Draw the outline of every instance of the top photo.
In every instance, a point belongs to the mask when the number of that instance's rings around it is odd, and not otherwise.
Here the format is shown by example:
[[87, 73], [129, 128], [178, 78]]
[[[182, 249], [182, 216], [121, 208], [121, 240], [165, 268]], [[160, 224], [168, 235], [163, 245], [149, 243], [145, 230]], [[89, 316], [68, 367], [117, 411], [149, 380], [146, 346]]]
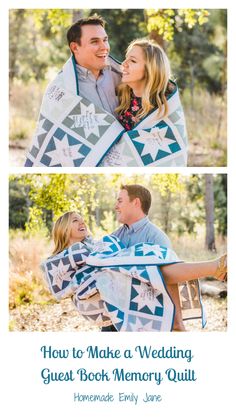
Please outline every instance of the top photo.
[[227, 167], [227, 9], [10, 9], [9, 14], [9, 90], [10, 112], [9, 130], [10, 166], [23, 167]]

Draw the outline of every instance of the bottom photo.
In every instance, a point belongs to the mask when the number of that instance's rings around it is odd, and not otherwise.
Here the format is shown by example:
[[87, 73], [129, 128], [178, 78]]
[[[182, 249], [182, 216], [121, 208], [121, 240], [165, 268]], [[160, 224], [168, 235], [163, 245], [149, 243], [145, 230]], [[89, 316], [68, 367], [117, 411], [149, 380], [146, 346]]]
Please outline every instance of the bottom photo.
[[90, 332], [196, 332], [227, 331], [227, 174], [153, 174], [131, 175], [117, 174], [33, 174], [11, 175], [9, 179], [9, 249], [10, 253], [9, 304], [9, 331], [24, 332]]

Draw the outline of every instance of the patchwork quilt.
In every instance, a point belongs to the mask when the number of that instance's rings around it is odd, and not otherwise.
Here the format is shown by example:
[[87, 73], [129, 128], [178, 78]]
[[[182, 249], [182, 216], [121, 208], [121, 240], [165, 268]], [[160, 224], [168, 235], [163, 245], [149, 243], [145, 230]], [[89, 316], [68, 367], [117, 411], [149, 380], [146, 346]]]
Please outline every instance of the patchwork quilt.
[[[173, 251], [164, 247], [147, 243], [141, 243], [127, 249], [118, 238], [111, 236], [105, 236], [102, 240], [95, 242], [85, 240], [84, 243], [77, 243], [59, 254], [52, 257], [43, 262], [42, 267], [48, 285], [53, 295], [58, 299], [65, 298], [71, 296], [73, 302], [81, 315], [100, 326], [113, 324], [118, 331], [170, 331], [172, 328], [175, 310], [174, 305], [167, 291], [160, 268], [162, 264], [178, 263], [179, 259]], [[195, 311], [190, 314], [196, 318], [202, 317], [202, 307], [198, 288], [198, 293], [195, 297]], [[185, 304], [193, 293], [184, 292]]]
[[177, 87], [168, 100], [168, 114], [164, 118], [159, 117], [157, 108], [144, 118], [131, 130], [123, 133], [121, 137], [116, 141], [111, 149], [107, 153], [99, 165], [102, 166], [112, 166], [135, 167], [146, 166], [157, 167], [174, 167], [187, 165], [187, 147], [188, 143], [185, 120], [183, 109], [180, 100]]
[[126, 132], [115, 116], [100, 108], [79, 94], [79, 83], [74, 58], [72, 56], [65, 64], [62, 70], [48, 87], [43, 98], [36, 130], [26, 161], [25, 166], [67, 167], [128, 166], [132, 167], [143, 166], [187, 166], [187, 139], [186, 128], [183, 110], [181, 105], [177, 87], [168, 100], [169, 114], [164, 118], [159, 118], [157, 110], [152, 111], [149, 115], [139, 122], [133, 130]]

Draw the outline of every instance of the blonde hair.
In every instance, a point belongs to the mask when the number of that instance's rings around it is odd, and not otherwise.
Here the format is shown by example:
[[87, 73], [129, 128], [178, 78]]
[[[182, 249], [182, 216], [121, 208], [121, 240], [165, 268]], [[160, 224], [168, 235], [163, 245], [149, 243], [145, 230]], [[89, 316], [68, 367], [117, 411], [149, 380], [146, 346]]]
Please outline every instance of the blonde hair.
[[[156, 43], [154, 41], [142, 39], [138, 39], [130, 43], [127, 49], [127, 54], [133, 47], [137, 46], [141, 47], [144, 55], [145, 63], [145, 82], [146, 80], [144, 91], [142, 97], [142, 107], [136, 116], [140, 119], [146, 116], [153, 108], [158, 107], [159, 116], [165, 117], [169, 109], [168, 108], [167, 100], [165, 95], [170, 79], [170, 66], [169, 61], [163, 49]], [[116, 108], [116, 112], [119, 113], [127, 111], [130, 105], [132, 89], [127, 85], [122, 82], [118, 88], [118, 96], [121, 104]]]
[[74, 211], [70, 211], [65, 213], [57, 219], [57, 220], [54, 225], [52, 232], [52, 236], [54, 243], [54, 249], [52, 255], [55, 255], [59, 253], [69, 246], [70, 238], [70, 237], [72, 218], [75, 214], [78, 214]]

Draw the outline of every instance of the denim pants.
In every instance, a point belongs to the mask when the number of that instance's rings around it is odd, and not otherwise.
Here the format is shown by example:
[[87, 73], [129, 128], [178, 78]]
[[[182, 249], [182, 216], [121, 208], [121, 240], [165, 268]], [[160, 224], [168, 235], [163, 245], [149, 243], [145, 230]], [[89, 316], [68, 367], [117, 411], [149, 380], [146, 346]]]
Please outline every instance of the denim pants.
[[113, 326], [115, 325], [111, 325], [107, 326], [104, 326], [102, 327], [101, 332], [117, 332], [117, 329]]

